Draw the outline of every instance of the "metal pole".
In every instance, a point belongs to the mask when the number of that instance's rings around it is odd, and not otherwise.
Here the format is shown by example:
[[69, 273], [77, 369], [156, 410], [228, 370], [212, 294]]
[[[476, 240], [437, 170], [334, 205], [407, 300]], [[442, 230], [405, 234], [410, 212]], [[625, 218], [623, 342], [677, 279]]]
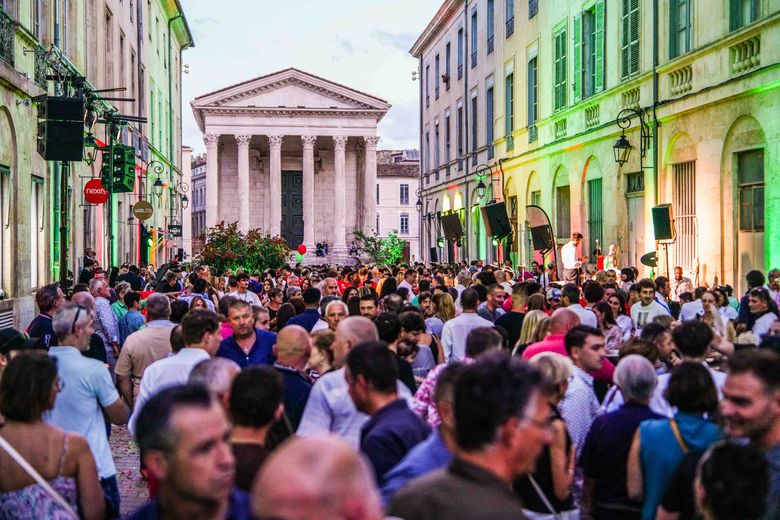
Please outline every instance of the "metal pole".
[[65, 283], [68, 278], [68, 229], [69, 199], [68, 194], [70, 170], [70, 163], [62, 160], [61, 165], [59, 192], [60, 190], [59, 213], [59, 279], [61, 287], [65, 288]]
[[108, 122], [107, 126], [109, 149], [108, 180], [108, 187], [107, 214], [108, 228], [107, 239], [108, 251], [107, 255], [108, 261], [108, 268], [112, 268], [113, 262], [113, 191], [114, 147], [114, 124]]

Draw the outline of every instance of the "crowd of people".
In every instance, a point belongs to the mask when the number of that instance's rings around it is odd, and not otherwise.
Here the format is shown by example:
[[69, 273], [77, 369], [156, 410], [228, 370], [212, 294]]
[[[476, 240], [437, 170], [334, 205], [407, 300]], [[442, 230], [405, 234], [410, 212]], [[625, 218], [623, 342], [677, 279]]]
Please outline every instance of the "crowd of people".
[[108, 273], [90, 259], [73, 287], [43, 286], [35, 293], [39, 314], [24, 331], [0, 330], [0, 518], [119, 518], [123, 509], [109, 440], [114, 425], [126, 425], [140, 449], [139, 470], [148, 484], [150, 501], [127, 518], [260, 519], [499, 519], [780, 519], [780, 270], [747, 272], [747, 290], [742, 296], [726, 286], [697, 287], [676, 267], [673, 278], [637, 279], [637, 270], [611, 268], [587, 274], [567, 268], [564, 281], [539, 263], [517, 273], [508, 262], [349, 267], [301, 266], [263, 272], [212, 273], [207, 265], [123, 266]]

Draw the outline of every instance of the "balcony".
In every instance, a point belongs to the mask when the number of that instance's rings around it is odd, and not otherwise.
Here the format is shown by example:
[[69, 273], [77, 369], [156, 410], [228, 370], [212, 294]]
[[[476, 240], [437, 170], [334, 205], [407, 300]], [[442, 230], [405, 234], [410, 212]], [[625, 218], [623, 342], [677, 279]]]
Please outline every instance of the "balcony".
[[487, 54], [491, 54], [494, 50], [494, 36], [492, 35], [488, 37], [487, 42]]
[[477, 152], [475, 151], [474, 150], [471, 154], [471, 162], [472, 166], [476, 166], [477, 164]]
[[445, 177], [449, 177], [450, 175], [450, 168], [449, 160], [445, 168]]
[[538, 0], [529, 0], [529, 20], [538, 14]]
[[476, 49], [475, 51], [471, 53], [471, 61], [470, 65], [472, 69], [473, 68], [476, 67], [477, 63], [477, 54]]
[[14, 63], [14, 55], [15, 33], [15, 29], [13, 21], [4, 9], [0, 8], [0, 60], [4, 61], [13, 67]]
[[440, 167], [437, 167], [434, 171], [434, 180], [437, 181], [440, 179]]
[[507, 20], [506, 21], [506, 38], [509, 38], [514, 32], [514, 18], [513, 16]]
[[48, 73], [48, 69], [46, 57], [48, 52], [40, 45], [36, 45], [34, 52], [35, 65], [34, 66], [34, 80], [36, 84], [45, 90], [47, 89], [47, 81], [46, 77]]
[[463, 76], [463, 65], [461, 64], [460, 63], [457, 67], [457, 79], [460, 80]]
[[458, 171], [462, 171], [464, 166], [463, 163], [463, 151], [461, 148], [458, 152], [457, 167]]
[[488, 146], [487, 153], [488, 159], [490, 159], [494, 158], [495, 154], [495, 149], [493, 144], [489, 144]]
[[431, 96], [427, 95], [425, 97], [425, 102], [426, 108], [430, 106], [430, 97]]
[[515, 150], [514, 149], [514, 139], [512, 135], [508, 135], [505, 137], [506, 149], [507, 152]]
[[537, 141], [538, 137], [538, 130], [535, 124], [534, 125], [530, 125], [528, 128], [528, 140], [529, 144], [534, 142]]
[[438, 99], [439, 97], [440, 89], [438, 85], [436, 86], [435, 87], [435, 99]]

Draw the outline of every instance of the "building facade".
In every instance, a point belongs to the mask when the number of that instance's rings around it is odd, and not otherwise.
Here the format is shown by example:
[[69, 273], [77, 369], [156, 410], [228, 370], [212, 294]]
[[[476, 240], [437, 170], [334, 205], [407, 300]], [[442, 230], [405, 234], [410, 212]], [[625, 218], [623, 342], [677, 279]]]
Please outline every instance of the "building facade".
[[419, 259], [419, 214], [416, 208], [416, 192], [418, 187], [420, 159], [418, 150], [379, 150], [377, 155], [376, 216], [377, 220], [376, 224], [377, 234], [382, 238], [387, 238], [390, 232], [394, 232], [406, 244], [404, 257], [405, 261], [415, 261]]
[[[91, 248], [102, 266], [118, 265], [126, 261], [137, 263], [144, 259], [141, 255], [140, 227], [131, 218], [130, 207], [143, 196], [148, 198], [153, 180], [148, 180], [147, 167], [154, 158], [165, 163], [160, 175], [165, 187], [181, 187], [180, 105], [181, 93], [180, 54], [193, 41], [178, 0], [134, 1], [110, 0], [98, 2], [7, 0], [0, 3], [0, 213], [2, 221], [0, 237], [0, 291], [5, 300], [0, 302], [0, 326], [25, 326], [36, 313], [33, 295], [39, 286], [58, 280], [71, 280], [81, 267], [84, 251]], [[110, 212], [106, 205], [90, 205], [84, 200], [83, 189], [88, 180], [101, 177], [102, 155], [95, 147], [109, 143], [104, 124], [85, 125], [84, 132], [92, 146], [85, 146], [83, 161], [65, 163], [45, 160], [37, 154], [37, 106], [46, 95], [76, 96], [79, 89], [89, 93], [85, 105], [87, 117], [96, 109], [99, 116], [112, 109], [123, 115], [149, 118], [149, 123], [126, 123], [114, 136], [115, 142], [136, 145], [136, 179], [133, 193], [113, 195]], [[153, 244], [153, 252], [168, 250], [162, 243], [166, 216], [180, 209], [178, 196], [163, 195], [156, 203], [154, 226], [160, 228], [160, 246]], [[164, 95], [152, 102], [150, 80], [156, 81]], [[162, 123], [169, 141], [157, 136]], [[156, 262], [164, 256], [148, 254], [149, 261]], [[102, 94], [96, 90], [123, 89]], [[128, 99], [110, 101], [106, 96]], [[59, 228], [67, 229], [64, 240]], [[167, 108], [165, 117], [156, 113]], [[54, 81], [53, 76], [71, 81]], [[155, 117], [149, 117], [155, 105]]]
[[[639, 262], [647, 252], [658, 251], [657, 275], [678, 264], [701, 284], [727, 283], [743, 288], [745, 272], [754, 268], [765, 270], [780, 263], [780, 245], [770, 238], [780, 236], [780, 187], [777, 183], [780, 125], [772, 115], [780, 110], [780, 48], [773, 44], [780, 38], [780, 4], [765, 0], [684, 0], [492, 1], [475, 1], [477, 9], [494, 10], [494, 47], [501, 56], [494, 65], [495, 104], [486, 126], [492, 126], [496, 158], [489, 165], [517, 233], [511, 248], [520, 264], [529, 264], [534, 250], [526, 227], [526, 205], [538, 205], [548, 213], [558, 247], [575, 230], [586, 236], [580, 253], [595, 263], [597, 248], [604, 254], [611, 243], [618, 247], [621, 266], [638, 266], [644, 276], [652, 270]], [[673, 243], [656, 242], [652, 208], [670, 203], [674, 233]], [[434, 46], [437, 25], [432, 22], [413, 50], [414, 55], [435, 56], [442, 45]], [[622, 134], [631, 152], [623, 164], [617, 163], [615, 146]], [[474, 8], [461, 2], [446, 2], [443, 8], [458, 3], [457, 14]], [[437, 117], [423, 109], [423, 140], [425, 124]]]
[[292, 250], [303, 242], [313, 256], [316, 242], [327, 241], [335, 260], [346, 258], [355, 228], [373, 233], [376, 209], [374, 192], [377, 181], [377, 145], [376, 126], [391, 106], [383, 100], [296, 69], [291, 68], [228, 87], [196, 98], [191, 104], [207, 146], [206, 183], [206, 226], [211, 227], [220, 222], [237, 222], [241, 231], [258, 228], [267, 233], [285, 238]]
[[202, 154], [193, 158], [191, 162], [192, 182], [191, 196], [192, 212], [192, 235], [193, 239], [192, 248], [192, 252], [195, 256], [202, 248], [207, 230], [206, 223], [206, 202], [205, 198], [206, 192], [206, 155]]

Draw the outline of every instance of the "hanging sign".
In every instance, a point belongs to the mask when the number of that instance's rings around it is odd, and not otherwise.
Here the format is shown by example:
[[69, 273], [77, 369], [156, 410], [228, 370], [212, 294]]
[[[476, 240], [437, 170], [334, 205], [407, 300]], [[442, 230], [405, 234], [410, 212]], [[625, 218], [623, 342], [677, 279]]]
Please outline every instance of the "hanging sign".
[[95, 178], [90, 180], [85, 184], [83, 192], [87, 202], [91, 204], [104, 204], [108, 199], [108, 192], [102, 184], [101, 179]]
[[168, 227], [168, 231], [171, 233], [172, 237], [177, 238], [182, 237], [182, 225], [180, 224], [170, 224]]
[[153, 209], [152, 205], [148, 202], [143, 200], [139, 200], [133, 207], [133, 215], [140, 220], [144, 221], [150, 218], [153, 214]]

